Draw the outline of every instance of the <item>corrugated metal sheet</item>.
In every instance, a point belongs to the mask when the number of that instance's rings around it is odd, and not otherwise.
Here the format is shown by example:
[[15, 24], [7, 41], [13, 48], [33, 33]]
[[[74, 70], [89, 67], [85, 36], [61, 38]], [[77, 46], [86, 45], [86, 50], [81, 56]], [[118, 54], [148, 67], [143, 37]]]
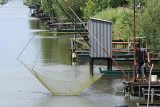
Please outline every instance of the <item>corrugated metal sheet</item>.
[[[90, 18], [89, 21], [89, 30], [91, 33], [91, 34], [90, 34], [89, 33], [90, 41], [90, 46], [91, 44], [90, 53], [90, 57], [95, 58], [108, 58], [108, 55], [104, 52], [102, 48], [93, 37], [94, 36], [97, 40], [98, 40], [101, 45], [102, 43], [102, 45], [111, 56], [112, 54], [112, 22], [108, 21], [101, 20], [93, 18]], [[92, 35], [91, 35], [92, 33], [93, 35], [92, 37]]]

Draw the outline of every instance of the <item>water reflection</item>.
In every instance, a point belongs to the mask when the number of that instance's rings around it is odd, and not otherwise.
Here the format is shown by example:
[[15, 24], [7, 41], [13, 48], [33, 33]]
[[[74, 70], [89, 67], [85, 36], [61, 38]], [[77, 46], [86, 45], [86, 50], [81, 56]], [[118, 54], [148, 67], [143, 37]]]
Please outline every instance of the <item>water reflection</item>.
[[63, 35], [63, 37], [60, 37], [60, 36], [57, 38], [45, 38], [41, 39], [41, 45], [42, 59], [47, 59], [45, 60], [51, 62], [49, 63], [65, 64], [70, 64], [70, 41], [67, 39], [69, 39], [69, 35]]

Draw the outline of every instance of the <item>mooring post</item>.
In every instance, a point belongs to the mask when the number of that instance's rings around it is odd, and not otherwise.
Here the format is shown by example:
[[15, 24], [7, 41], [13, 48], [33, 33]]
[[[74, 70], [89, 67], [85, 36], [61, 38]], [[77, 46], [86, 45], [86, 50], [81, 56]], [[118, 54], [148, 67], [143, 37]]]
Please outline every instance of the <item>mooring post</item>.
[[110, 71], [112, 70], [112, 62], [111, 58], [108, 58], [107, 64], [109, 72]]
[[93, 75], [94, 75], [94, 71], [93, 67], [94, 63], [94, 59], [90, 57], [90, 74]]

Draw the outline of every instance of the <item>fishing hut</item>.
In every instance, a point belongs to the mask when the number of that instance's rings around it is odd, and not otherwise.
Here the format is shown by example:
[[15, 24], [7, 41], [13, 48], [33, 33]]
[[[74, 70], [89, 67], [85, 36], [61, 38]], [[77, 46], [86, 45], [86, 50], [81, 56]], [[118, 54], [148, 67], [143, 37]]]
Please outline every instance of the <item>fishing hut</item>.
[[108, 70], [112, 70], [112, 61], [110, 57], [108, 56], [104, 50], [104, 49], [110, 54], [108, 55], [112, 55], [112, 22], [103, 20], [96, 19], [94, 18], [90, 18], [89, 21], [89, 29], [90, 47], [89, 51], [90, 57], [90, 71], [93, 76], [94, 72], [94, 68], [93, 70], [94, 60], [100, 60], [104, 59], [108, 61], [107, 62]]

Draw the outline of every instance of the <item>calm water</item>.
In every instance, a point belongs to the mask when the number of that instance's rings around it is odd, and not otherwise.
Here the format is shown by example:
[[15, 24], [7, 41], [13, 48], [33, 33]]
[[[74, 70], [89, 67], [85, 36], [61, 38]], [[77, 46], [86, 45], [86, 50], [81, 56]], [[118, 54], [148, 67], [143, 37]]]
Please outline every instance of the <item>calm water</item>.
[[[72, 68], [70, 58], [70, 50], [69, 52], [70, 44], [70, 38], [74, 35], [56, 35], [42, 30], [45, 30], [41, 23], [38, 19], [29, 17], [29, 9], [25, 6], [23, 6], [22, 0], [11, 0], [10, 2], [0, 8], [0, 68], [1, 66], [0, 73], [0, 107], [113, 107], [120, 104], [128, 104], [132, 107], [136, 107], [136, 102], [139, 101], [144, 102], [143, 100], [132, 96], [130, 100], [122, 95], [115, 95], [115, 89], [121, 90], [123, 85], [122, 82], [122, 77], [118, 77], [104, 76], [98, 80], [91, 86], [77, 96], [54, 96], [33, 76], [21, 63], [16, 60], [18, 56], [27, 43], [32, 37], [36, 35], [36, 36], [29, 45], [24, 52], [24, 54], [19, 59], [27, 61], [29, 63], [34, 61], [37, 54], [36, 53], [40, 48], [40, 56], [37, 62], [49, 63], [55, 66], [59, 66], [65, 70], [66, 66]], [[88, 62], [83, 64], [81, 69], [89, 70]], [[46, 61], [45, 59], [51, 59]], [[76, 65], [74, 68], [76, 69]]]

